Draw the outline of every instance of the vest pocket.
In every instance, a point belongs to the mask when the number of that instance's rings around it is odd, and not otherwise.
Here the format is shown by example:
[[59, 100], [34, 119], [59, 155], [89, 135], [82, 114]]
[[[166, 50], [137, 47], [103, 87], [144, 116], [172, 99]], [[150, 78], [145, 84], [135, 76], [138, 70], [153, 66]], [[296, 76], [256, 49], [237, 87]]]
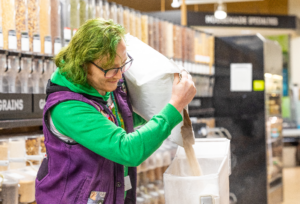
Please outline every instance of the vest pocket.
[[44, 158], [37, 174], [37, 180], [40, 181], [48, 175], [48, 158]]
[[86, 204], [88, 199], [90, 190], [89, 189], [90, 181], [91, 183], [91, 179], [90, 177], [86, 177], [83, 181], [79, 187], [79, 189], [77, 195], [75, 199], [74, 204]]

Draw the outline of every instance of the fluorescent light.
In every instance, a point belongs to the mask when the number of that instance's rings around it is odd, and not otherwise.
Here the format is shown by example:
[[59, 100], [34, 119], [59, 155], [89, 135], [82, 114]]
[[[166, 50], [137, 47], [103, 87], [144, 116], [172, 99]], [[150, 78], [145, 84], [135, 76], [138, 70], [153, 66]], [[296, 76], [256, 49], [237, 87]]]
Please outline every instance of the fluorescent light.
[[178, 0], [173, 0], [172, 4], [170, 5], [174, 8], [176, 8], [180, 7], [180, 4]]
[[226, 14], [227, 9], [225, 4], [221, 3], [220, 2], [215, 10], [215, 13], [214, 14], [215, 18], [220, 19], [225, 19], [227, 16], [227, 12]]

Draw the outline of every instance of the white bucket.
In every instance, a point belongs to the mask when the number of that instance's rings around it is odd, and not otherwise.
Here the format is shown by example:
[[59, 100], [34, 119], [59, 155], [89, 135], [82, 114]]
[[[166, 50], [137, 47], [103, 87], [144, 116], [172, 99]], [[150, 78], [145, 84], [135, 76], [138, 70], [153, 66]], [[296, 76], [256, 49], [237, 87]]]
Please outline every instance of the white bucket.
[[[190, 176], [191, 174], [185, 152], [183, 148], [179, 146], [175, 157], [171, 164], [164, 174], [164, 183], [166, 204], [198, 204], [202, 203], [223, 204], [229, 204], [229, 176], [231, 172], [230, 165], [230, 140], [221, 138], [223, 139], [196, 139], [196, 142], [194, 146], [195, 153], [203, 174], [202, 176], [196, 177]], [[211, 202], [204, 202], [204, 200], [211, 200]]]

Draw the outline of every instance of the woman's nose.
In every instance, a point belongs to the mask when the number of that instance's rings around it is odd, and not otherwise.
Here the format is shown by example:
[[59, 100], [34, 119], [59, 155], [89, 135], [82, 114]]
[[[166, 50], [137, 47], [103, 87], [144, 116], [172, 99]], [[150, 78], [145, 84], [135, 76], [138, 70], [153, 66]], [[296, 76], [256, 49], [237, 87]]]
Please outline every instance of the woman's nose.
[[122, 77], [122, 73], [120, 69], [118, 69], [118, 71], [114, 77], [115, 78], [121, 79]]

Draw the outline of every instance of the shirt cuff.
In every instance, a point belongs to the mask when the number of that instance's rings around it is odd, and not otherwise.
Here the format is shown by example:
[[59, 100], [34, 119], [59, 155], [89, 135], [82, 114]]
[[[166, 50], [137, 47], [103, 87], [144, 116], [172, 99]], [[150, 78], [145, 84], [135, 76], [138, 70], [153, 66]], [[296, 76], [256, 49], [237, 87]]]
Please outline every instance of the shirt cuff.
[[165, 116], [165, 117], [171, 128], [172, 129], [180, 123], [183, 119], [181, 114], [174, 106], [169, 103], [161, 110], [160, 114]]

